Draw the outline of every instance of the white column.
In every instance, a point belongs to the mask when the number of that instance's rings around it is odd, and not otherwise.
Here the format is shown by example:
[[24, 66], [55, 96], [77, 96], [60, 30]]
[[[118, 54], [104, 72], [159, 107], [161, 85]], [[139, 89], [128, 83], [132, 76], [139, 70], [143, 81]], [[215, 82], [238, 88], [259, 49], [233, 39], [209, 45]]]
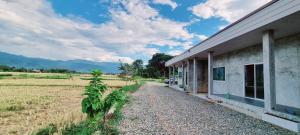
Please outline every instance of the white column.
[[210, 98], [213, 93], [213, 52], [209, 52], [208, 55], [208, 95]]
[[171, 67], [169, 65], [168, 69], [169, 67], [169, 86], [171, 86], [171, 80], [170, 82], [171, 78]]
[[276, 98], [275, 79], [275, 72], [274, 53], [274, 40], [273, 31], [271, 30], [263, 33], [263, 38], [262, 36], [263, 44], [263, 63], [264, 79], [264, 83], [265, 101], [265, 110], [268, 112], [270, 112], [275, 109], [276, 102]]
[[184, 64], [182, 62], [182, 85], [184, 89], [184, 82], [185, 74], [184, 71], [185, 73], [184, 68]]
[[197, 94], [198, 87], [197, 74], [198, 70], [197, 69], [197, 60], [195, 57], [193, 60], [193, 88], [194, 94]]
[[190, 85], [189, 87], [190, 78], [189, 80], [190, 76], [190, 64], [188, 59], [187, 61], [187, 70], [186, 68], [187, 72], [187, 79], [186, 77], [187, 81], [187, 86], [186, 84], [187, 91], [190, 91]]
[[173, 69], [173, 78], [172, 85], [175, 85], [175, 78], [176, 80], [175, 73], [175, 68], [176, 68], [174, 64]]

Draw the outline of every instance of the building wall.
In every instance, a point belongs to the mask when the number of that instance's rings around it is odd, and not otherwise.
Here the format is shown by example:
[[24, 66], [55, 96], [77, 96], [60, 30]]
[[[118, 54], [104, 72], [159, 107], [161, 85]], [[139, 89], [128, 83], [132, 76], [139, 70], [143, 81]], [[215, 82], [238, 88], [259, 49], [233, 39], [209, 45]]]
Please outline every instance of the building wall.
[[[275, 48], [274, 52], [275, 58], [275, 71], [276, 99], [276, 103], [281, 105], [293, 107], [300, 108], [300, 34], [276, 40], [275, 43]], [[225, 81], [213, 81], [213, 94], [225, 94], [229, 93], [237, 96], [244, 97], [244, 66], [248, 64], [258, 64], [263, 63], [262, 49], [262, 45], [257, 45], [250, 47], [214, 57], [213, 67], [225, 67]]]
[[276, 99], [277, 104], [293, 107], [300, 108], [300, 34], [296, 35], [285, 38], [276, 41], [275, 50], [274, 55], [275, 53], [275, 74], [276, 82], [275, 80], [276, 90]]
[[225, 67], [225, 81], [218, 81], [214, 80], [213, 83], [213, 93], [216, 94], [227, 94], [227, 93], [238, 96], [244, 97], [244, 66], [248, 64], [257, 63], [262, 63], [263, 59], [262, 58], [262, 49], [261, 45], [255, 45], [255, 46], [236, 51], [219, 56], [214, 57], [213, 67], [215, 68], [220, 67]]

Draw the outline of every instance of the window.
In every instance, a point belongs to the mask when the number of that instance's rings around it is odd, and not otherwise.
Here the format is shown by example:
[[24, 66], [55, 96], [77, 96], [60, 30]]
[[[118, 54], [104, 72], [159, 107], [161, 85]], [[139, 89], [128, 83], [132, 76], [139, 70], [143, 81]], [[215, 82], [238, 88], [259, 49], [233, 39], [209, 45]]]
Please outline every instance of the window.
[[182, 78], [182, 72], [179, 72], [178, 75], [179, 78]]
[[221, 67], [217, 68], [213, 68], [213, 80], [216, 80], [225, 81], [225, 67]]

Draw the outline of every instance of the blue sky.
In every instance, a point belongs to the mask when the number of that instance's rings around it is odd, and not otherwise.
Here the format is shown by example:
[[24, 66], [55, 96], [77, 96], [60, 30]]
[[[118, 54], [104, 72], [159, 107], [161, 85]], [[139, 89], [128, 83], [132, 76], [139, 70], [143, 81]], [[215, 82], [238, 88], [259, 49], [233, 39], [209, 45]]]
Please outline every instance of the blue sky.
[[174, 0], [38, 0], [17, 0], [15, 1], [0, 1], [0, 41], [2, 41], [0, 49], [5, 52], [33, 57], [61, 60], [82, 59], [103, 62], [117, 62], [121, 60], [124, 62], [131, 62], [136, 59], [143, 59], [146, 63], [153, 53], [165, 53], [173, 55], [177, 55], [189, 48], [197, 44], [243, 16], [271, 0]]

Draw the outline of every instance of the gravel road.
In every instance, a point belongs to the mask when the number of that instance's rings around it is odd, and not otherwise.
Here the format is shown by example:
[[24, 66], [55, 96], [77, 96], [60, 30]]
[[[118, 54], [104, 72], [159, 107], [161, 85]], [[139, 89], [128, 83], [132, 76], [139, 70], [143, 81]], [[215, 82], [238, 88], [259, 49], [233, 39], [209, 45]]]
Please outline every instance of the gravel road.
[[123, 111], [124, 118], [121, 122], [119, 129], [121, 134], [130, 134], [134, 135], [139, 134], [161, 134], [184, 135], [195, 135], [202, 134], [206, 135], [210, 134], [214, 135], [225, 134], [246, 134], [272, 135], [283, 134], [281, 135], [297, 134], [265, 122], [240, 113], [219, 105], [211, 103], [193, 96], [188, 95], [182, 92], [174, 90], [157, 83], [148, 83], [142, 87], [137, 92], [133, 94], [132, 101], [126, 105]]

